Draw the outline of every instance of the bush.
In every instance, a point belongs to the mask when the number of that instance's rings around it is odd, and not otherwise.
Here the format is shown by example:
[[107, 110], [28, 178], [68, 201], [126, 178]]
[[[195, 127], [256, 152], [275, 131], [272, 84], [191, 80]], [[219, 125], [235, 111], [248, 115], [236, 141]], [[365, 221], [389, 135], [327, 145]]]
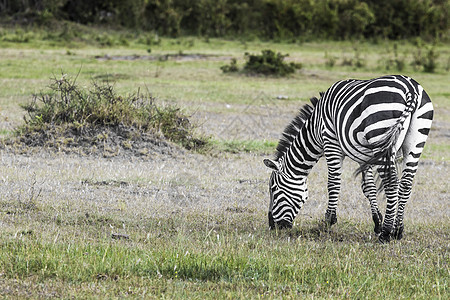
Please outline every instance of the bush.
[[435, 53], [434, 47], [429, 47], [426, 53], [425, 60], [424, 58], [423, 64], [423, 68], [425, 72], [430, 73], [434, 73], [437, 66], [437, 59], [439, 55], [436, 51]]
[[136, 93], [125, 96], [117, 95], [113, 86], [108, 82], [99, 83], [95, 82], [87, 89], [80, 88], [76, 83], [76, 78], [72, 80], [64, 74], [60, 79], [54, 78], [50, 86], [50, 92], [34, 95], [31, 102], [22, 106], [27, 113], [24, 125], [17, 130], [18, 135], [25, 135], [31, 132], [40, 131], [49, 127], [61, 126], [65, 128], [73, 128], [80, 132], [84, 128], [107, 128], [124, 127], [144, 132], [162, 133], [164, 137], [189, 149], [197, 148], [205, 144], [204, 140], [195, 137], [193, 132], [195, 128], [189, 121], [188, 117], [178, 108], [173, 106], [156, 106], [156, 99], [146, 94]]
[[411, 64], [416, 71], [422, 68], [424, 72], [430, 73], [434, 73], [437, 66], [437, 60], [440, 54], [436, 52], [433, 46], [424, 46], [420, 40], [418, 40], [416, 49], [413, 53], [413, 60]]
[[61, 0], [1, 0], [0, 5], [0, 15], [4, 21], [8, 17], [15, 23], [46, 25], [52, 28], [53, 20], [67, 20], [83, 24], [104, 24], [122, 27], [152, 31], [171, 36], [188, 35], [198, 35], [224, 37], [229, 36], [250, 36], [256, 34], [263, 38], [297, 40], [311, 37], [316, 38], [347, 39], [376, 37], [394, 39], [402, 39], [419, 36], [429, 39], [443, 38], [448, 40], [450, 2], [441, 0], [400, 0], [396, 1], [378, 0], [315, 0], [176, 0]]
[[18, 29], [13, 33], [2, 35], [0, 40], [7, 42], [18, 43], [27, 43], [34, 38], [34, 34], [31, 32], [27, 32], [27, 33], [20, 29]]
[[379, 67], [383, 69], [388, 71], [392, 70], [400, 72], [404, 71], [404, 70], [406, 66], [406, 60], [407, 56], [406, 52], [404, 55], [399, 55], [398, 51], [398, 47], [397, 43], [394, 43], [392, 48], [386, 48], [386, 53], [383, 54], [382, 58], [379, 59], [378, 62]]
[[335, 66], [337, 59], [338, 58], [332, 55], [328, 55], [327, 51], [326, 53], [325, 51], [325, 65], [326, 67], [331, 69], [332, 68]]
[[364, 57], [363, 59], [361, 56], [362, 51], [359, 48], [355, 47], [354, 48], [354, 56], [352, 57], [343, 57], [341, 64], [343, 66], [352, 66], [356, 69], [362, 68], [366, 66], [366, 62]]
[[[288, 56], [288, 54], [275, 53], [274, 51], [270, 50], [262, 50], [262, 55], [256, 55], [245, 53], [246, 62], [242, 70], [243, 73], [249, 75], [281, 76], [285, 76], [289, 74], [294, 73], [296, 69], [301, 69], [302, 65], [299, 63], [294, 63], [292, 62], [288, 64], [284, 62], [284, 58]], [[237, 66], [237, 62], [235, 58], [232, 58], [229, 65], [225, 65], [219, 68], [225, 73], [232, 73], [239, 72], [239, 67]]]
[[288, 56], [288, 54], [275, 53], [274, 51], [270, 50], [262, 50], [262, 55], [256, 55], [245, 53], [246, 63], [244, 66], [243, 71], [248, 74], [259, 74], [266, 75], [285, 76], [289, 74], [294, 73], [296, 69], [301, 69], [301, 64], [292, 62], [288, 64], [284, 62], [284, 58]]
[[220, 69], [225, 73], [234, 73], [239, 71], [239, 69], [237, 65], [237, 61], [236, 58], [232, 58], [230, 64], [228, 65], [221, 66]]

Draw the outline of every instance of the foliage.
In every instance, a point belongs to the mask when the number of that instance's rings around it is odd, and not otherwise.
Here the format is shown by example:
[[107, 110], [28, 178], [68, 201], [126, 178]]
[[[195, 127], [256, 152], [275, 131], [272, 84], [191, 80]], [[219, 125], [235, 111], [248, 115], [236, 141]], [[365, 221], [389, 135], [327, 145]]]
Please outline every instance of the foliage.
[[237, 65], [237, 61], [236, 58], [232, 58], [229, 65], [225, 65], [220, 67], [221, 70], [225, 73], [234, 73], [239, 71], [239, 69]]
[[[392, 49], [393, 42], [374, 43], [360, 42], [367, 59], [367, 69], [350, 71], [340, 65], [341, 53], [354, 54], [349, 42], [313, 42], [301, 47], [291, 44], [263, 43], [268, 47], [301, 59], [308, 67], [308, 72], [283, 79], [244, 77], [238, 79], [222, 75], [218, 67], [224, 62], [207, 60], [184, 63], [167, 62], [158, 80], [151, 80], [151, 92], [163, 99], [176, 99], [193, 112], [200, 107], [209, 117], [204, 126], [211, 124], [220, 148], [237, 154], [211, 156], [183, 155], [174, 157], [163, 155], [157, 160], [98, 159], [59, 155], [21, 155], [2, 150], [2, 186], [0, 190], [2, 221], [0, 256], [0, 291], [4, 298], [174, 298], [292, 299], [307, 298], [371, 298], [375, 295], [385, 299], [434, 298], [449, 299], [449, 224], [445, 209], [449, 192], [447, 180], [450, 147], [448, 143], [449, 106], [448, 73], [443, 72], [447, 61], [445, 44], [436, 44], [435, 51], [441, 53], [436, 74], [416, 73], [409, 65], [409, 53], [405, 72], [422, 83], [435, 104], [437, 125], [425, 148], [412, 199], [408, 209], [405, 240], [385, 245], [378, 245], [359, 185], [352, 178], [350, 165], [344, 170], [343, 180], [348, 180], [338, 224], [329, 231], [320, 228], [326, 185], [326, 165], [321, 163], [310, 179], [311, 195], [291, 231], [270, 232], [267, 228], [267, 172], [262, 170], [259, 151], [270, 152], [276, 147], [278, 130], [301, 103], [338, 80], [351, 76], [355, 78], [375, 77], [381, 72], [374, 64], [386, 49]], [[9, 128], [7, 124], [18, 124], [22, 114], [17, 112], [16, 104], [45, 85], [47, 75], [55, 71], [55, 64], [64, 69], [76, 70], [83, 63], [83, 72], [96, 77], [113, 72], [117, 89], [132, 91], [139, 82], [148, 81], [159, 62], [96, 60], [92, 56], [105, 53], [144, 53], [148, 46], [131, 43], [131, 48], [98, 49], [94, 47], [49, 47], [44, 41], [36, 39], [27, 45], [1, 45], [2, 85], [0, 98], [2, 102], [2, 129]], [[221, 134], [219, 122], [233, 122], [233, 116], [256, 118], [265, 113], [270, 123], [264, 123], [264, 137], [234, 141]], [[225, 53], [237, 57], [245, 51], [237, 41], [212, 39], [207, 43], [195, 38], [194, 53]], [[324, 49], [340, 58], [332, 70], [322, 70]], [[163, 39], [160, 46], [152, 47], [154, 53], [179, 50], [180, 44], [172, 45], [170, 39]], [[399, 54], [414, 52], [415, 47], [408, 43], [398, 43]], [[289, 101], [278, 101], [271, 99], [281, 93], [289, 94]], [[262, 42], [248, 42], [248, 49], [260, 49]], [[125, 233], [130, 239], [113, 239], [113, 233]], [[79, 77], [78, 86], [90, 86]], [[265, 138], [274, 140], [266, 145]], [[74, 54], [66, 56], [66, 49]], [[249, 104], [250, 110], [242, 111]]]
[[430, 73], [434, 73], [436, 69], [437, 65], [437, 61], [439, 54], [432, 45], [424, 45], [419, 38], [416, 42], [416, 48], [413, 54], [413, 59], [411, 65], [418, 71], [421, 67], [424, 72]]
[[332, 55], [329, 55], [326, 51], [325, 54], [325, 66], [328, 68], [332, 68], [334, 67], [336, 63], [337, 57], [336, 57]]
[[392, 54], [393, 52], [393, 57], [387, 60], [386, 63], [386, 69], [389, 70], [390, 70], [392, 66], [395, 70], [400, 71], [400, 72], [404, 70], [406, 64], [405, 61], [404, 57], [400, 57], [398, 54], [398, 48], [397, 44], [394, 44]]
[[371, 8], [375, 15], [376, 21], [367, 28], [365, 36], [378, 36], [393, 39], [401, 39], [420, 36], [432, 39], [439, 37], [445, 37], [449, 29], [448, 14], [450, 6], [450, 2], [438, 0], [425, 0], [421, 1], [411, 0], [395, 0], [397, 1], [383, 0], [381, 1], [375, 0], [366, 1]]
[[51, 24], [53, 20], [67, 20], [84, 24], [105, 24], [152, 31], [171, 36], [198, 34], [206, 36], [220, 37], [234, 35], [251, 35], [256, 33], [262, 38], [294, 40], [307, 37], [341, 39], [351, 39], [363, 37], [372, 38], [376, 37], [394, 39], [401, 39], [420, 36], [429, 39], [433, 39], [447, 36], [449, 29], [448, 14], [450, 10], [450, 1], [432, 0], [404, 0], [388, 1], [368, 0], [364, 1], [350, 0], [247, 0], [243, 1], [233, 0], [131, 0], [127, 1], [113, 0], [102, 1], [98, 0], [27, 0], [21, 1], [5, 0], [0, 2], [0, 15], [7, 16], [15, 23], [35, 23], [39, 25]]
[[76, 78], [72, 80], [64, 74], [60, 79], [54, 78], [50, 86], [50, 92], [34, 95], [32, 101], [22, 106], [28, 114], [25, 118], [26, 125], [18, 129], [18, 133], [23, 134], [40, 130], [49, 125], [53, 126], [68, 125], [78, 128], [89, 127], [111, 127], [124, 126], [138, 129], [145, 132], [160, 131], [167, 139], [180, 144], [189, 149], [198, 147], [206, 143], [200, 139], [194, 137], [193, 132], [194, 128], [187, 118], [179, 108], [170, 105], [162, 107], [155, 104], [155, 98], [139, 92], [125, 96], [117, 95], [112, 84], [107, 81], [100, 83], [94, 81], [88, 89], [82, 88], [76, 84]]
[[427, 49], [426, 55], [423, 61], [423, 68], [425, 72], [430, 73], [434, 73], [435, 70], [437, 66], [437, 59], [439, 55], [434, 49], [435, 48], [431, 47]]
[[[288, 64], [284, 62], [284, 58], [288, 56], [287, 54], [276, 53], [268, 48], [267, 50], [262, 50], [261, 55], [257, 55], [248, 53], [245, 53], [246, 62], [242, 70], [246, 74], [252, 75], [281, 76], [285, 76], [289, 74], [294, 73], [296, 69], [301, 69], [302, 67], [301, 63], [296, 63], [292, 62]], [[222, 66], [220, 69], [225, 73], [238, 72], [239, 70], [237, 63], [235, 58], [233, 58], [229, 65]]]
[[[148, 296], [178, 298], [189, 296], [207, 298], [213, 295], [217, 298], [231, 297], [242, 298], [257, 298], [264, 295], [271, 299], [281, 295], [288, 298], [322, 298], [369, 297], [375, 293], [384, 298], [401, 297], [447, 297], [448, 271], [445, 264], [448, 254], [445, 250], [446, 225], [422, 227], [423, 233], [416, 229], [410, 233], [408, 246], [397, 244], [382, 247], [365, 237], [364, 241], [359, 241], [360, 236], [351, 231], [349, 224], [355, 226], [354, 222], [346, 221], [340, 230], [321, 232], [313, 224], [304, 222], [303, 228], [284, 232], [269, 233], [259, 229], [260, 222], [243, 230], [237, 223], [242, 221], [229, 221], [229, 230], [220, 224], [210, 228], [195, 221], [194, 215], [176, 219], [170, 216], [156, 220], [146, 219], [145, 225], [134, 225], [132, 221], [86, 213], [74, 220], [67, 216], [48, 217], [52, 225], [60, 230], [54, 234], [54, 241], [42, 240], [39, 230], [24, 230], [16, 232], [17, 238], [4, 237], [2, 241], [0, 267], [5, 281], [13, 279], [26, 282], [37, 278], [39, 286], [46, 282], [65, 287], [78, 286], [83, 289], [70, 291], [75, 296], [89, 289], [89, 296], [97, 290], [116, 296], [118, 291]], [[133, 241], [109, 241], [105, 233], [114, 222], [126, 227]], [[70, 230], [90, 233], [89, 239], [70, 237]], [[434, 250], [430, 251], [425, 234], [438, 236], [434, 242]], [[240, 213], [242, 218], [255, 220], [254, 216]], [[67, 295], [68, 290], [61, 290], [59, 296]], [[207, 218], [205, 212], [197, 217]], [[380, 270], [374, 276], [373, 270]], [[114, 289], [104, 287], [114, 285]]]
[[288, 56], [288, 54], [275, 53], [274, 51], [270, 50], [262, 50], [262, 55], [257, 55], [246, 53], [245, 52], [246, 62], [243, 69], [244, 73], [253, 74], [272, 75], [281, 76], [285, 76], [291, 73], [294, 73], [296, 69], [301, 69], [301, 64], [295, 63], [292, 62], [288, 64], [284, 62], [284, 58]]
[[[353, 49], [354, 50], [354, 54], [353, 57], [344, 56], [341, 63], [342, 66], [351, 66], [355, 68], [355, 69], [364, 68], [362, 67], [366, 66], [366, 62], [364, 58], [362, 56], [361, 58], [361, 54], [362, 50], [355, 46]], [[326, 65], [330, 63], [326, 62]]]

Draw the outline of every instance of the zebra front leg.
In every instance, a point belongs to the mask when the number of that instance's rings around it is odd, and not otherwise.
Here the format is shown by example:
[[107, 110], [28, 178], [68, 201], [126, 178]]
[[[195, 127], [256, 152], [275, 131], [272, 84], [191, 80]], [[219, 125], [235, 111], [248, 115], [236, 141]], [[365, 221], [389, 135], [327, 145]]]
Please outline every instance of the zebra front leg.
[[398, 178], [396, 169], [393, 157], [385, 166], [380, 166], [378, 169], [383, 185], [384, 185], [387, 203], [385, 217], [381, 233], [378, 240], [382, 243], [390, 242], [390, 236], [393, 231], [394, 227], [394, 222], [396, 210], [398, 203]]
[[340, 191], [341, 181], [341, 175], [342, 159], [336, 165], [332, 165], [328, 164], [328, 182], [327, 186], [328, 192], [328, 205], [327, 210], [325, 216], [325, 223], [330, 226], [337, 223], [337, 215], [336, 213], [337, 209], [337, 205]]
[[362, 171], [362, 182], [361, 186], [364, 194], [369, 201], [373, 220], [374, 224], [374, 231], [376, 234], [380, 234], [382, 229], [382, 222], [383, 220], [381, 212], [379, 210], [376, 197], [377, 190], [374, 179], [372, 167], [370, 166]]

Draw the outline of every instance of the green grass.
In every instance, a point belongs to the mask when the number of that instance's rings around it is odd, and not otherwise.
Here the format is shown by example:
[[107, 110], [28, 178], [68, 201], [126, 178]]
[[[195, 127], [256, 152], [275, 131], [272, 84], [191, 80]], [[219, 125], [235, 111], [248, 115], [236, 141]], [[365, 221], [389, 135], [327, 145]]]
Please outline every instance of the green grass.
[[[186, 219], [175, 218], [166, 220], [168, 225], [158, 225], [158, 220], [147, 220], [143, 229], [126, 223], [130, 240], [112, 240], [108, 234], [101, 236], [94, 242], [66, 234], [72, 226], [78, 231], [88, 231], [87, 227], [99, 227], [98, 223], [87, 224], [80, 219], [78, 224], [65, 224], [66, 229], [54, 233], [53, 239], [46, 240], [40, 233], [29, 229], [10, 234], [2, 233], [0, 270], [6, 280], [30, 281], [37, 285], [44, 285], [51, 280], [57, 285], [82, 286], [86, 283], [117, 286], [102, 296], [115, 296], [116, 290], [128, 285], [135, 290], [145, 291], [155, 297], [207, 296], [212, 297], [311, 297], [364, 298], [376, 296], [386, 298], [446, 298], [448, 286], [448, 256], [446, 241], [448, 237], [448, 225], [416, 226], [407, 233], [409, 242], [380, 245], [364, 236], [370, 226], [345, 220], [330, 232], [320, 231], [315, 222], [302, 222], [301, 227], [285, 232], [271, 232], [244, 226], [254, 224], [261, 225], [259, 220], [251, 216], [246, 216], [247, 221], [231, 220], [226, 225], [212, 226], [197, 222], [194, 215]], [[83, 296], [86, 290], [67, 295]], [[105, 225], [98, 228], [105, 232]], [[430, 245], [430, 235], [433, 241]]]
[[450, 160], [450, 145], [448, 141], [444, 141], [439, 144], [434, 143], [432, 139], [430, 139], [427, 143], [421, 158], [440, 162], [447, 162], [447, 164]]
[[[188, 119], [179, 108], [157, 104], [155, 99], [149, 95], [138, 92], [124, 96], [117, 94], [112, 84], [107, 80], [103, 82], [94, 81], [88, 88], [81, 87], [76, 83], [77, 77], [71, 78], [62, 73], [59, 77], [53, 78], [48, 90], [34, 96], [29, 103], [21, 106], [28, 113], [24, 118], [25, 124], [17, 129], [16, 133], [20, 138], [44, 131], [49, 132], [56, 127], [62, 132], [60, 137], [65, 138], [64, 132], [98, 130], [100, 135], [102, 130], [115, 129], [123, 127], [130, 131], [123, 136], [129, 141], [137, 135], [160, 132], [166, 139], [179, 144], [188, 149], [195, 149], [205, 145], [207, 141], [194, 137], [193, 128]], [[132, 133], [133, 129], [140, 133]]]
[[[354, 45], [349, 42], [315, 42], [299, 44], [287, 44], [256, 41], [246, 42], [211, 39], [207, 41], [193, 38], [185, 38], [177, 40], [162, 38], [159, 44], [149, 46], [138, 42], [141, 38], [136, 36], [127, 37], [130, 41], [128, 45], [103, 46], [75, 40], [70, 44], [60, 43], [50, 44], [37, 38], [25, 43], [3, 43], [0, 79], [4, 88], [0, 92], [0, 97], [17, 96], [19, 89], [22, 96], [38, 91], [52, 74], [59, 74], [61, 69], [70, 74], [75, 74], [81, 69], [83, 75], [80, 81], [87, 82], [92, 77], [110, 75], [114, 78], [118, 78], [117, 87], [126, 91], [140, 87], [148, 87], [152, 93], [165, 99], [174, 99], [198, 105], [205, 102], [249, 103], [256, 93], [263, 91], [270, 95], [275, 95], [288, 91], [290, 99], [308, 99], [329, 87], [334, 81], [348, 77], [369, 78], [388, 73], [398, 73], [398, 70], [387, 70], [380, 66], [380, 61], [389, 55], [393, 43], [385, 42], [374, 44], [363, 42], [358, 42], [358, 50], [366, 65], [361, 68], [341, 65], [344, 58], [353, 58], [355, 54]], [[238, 58], [238, 63], [243, 64], [245, 52], [258, 53], [262, 49], [271, 49], [283, 53], [290, 53], [286, 60], [302, 63], [305, 69], [285, 80], [239, 76], [239, 80], [233, 75], [222, 74], [220, 67], [229, 61], [229, 57]], [[439, 53], [437, 73], [431, 74], [415, 71], [408, 63], [403, 73], [413, 76], [431, 93], [431, 97], [436, 105], [442, 105], [448, 99], [446, 85], [448, 81], [448, 48], [445, 44], [436, 46]], [[169, 61], [165, 62], [151, 61], [97, 61], [94, 56], [115, 55], [148, 55], [149, 47], [152, 55], [181, 52], [211, 54], [224, 56], [224, 60], [180, 62]], [[409, 57], [415, 46], [407, 42], [400, 42], [398, 46], [399, 52]], [[337, 57], [336, 65], [331, 69], [327, 67], [325, 53]], [[26, 85], [19, 84], [26, 81]]]
[[[280, 132], [301, 105], [337, 80], [348, 78], [369, 78], [396, 72], [380, 66], [394, 44], [386, 40], [378, 43], [358, 42], [358, 48], [365, 63], [361, 68], [342, 65], [342, 59], [355, 57], [354, 42], [273, 43], [269, 42], [190, 38], [174, 39], [162, 38], [157, 43], [153, 34], [77, 29], [78, 33], [70, 32], [19, 31], [3, 27], [0, 36], [0, 135], [9, 136], [23, 121], [24, 112], [19, 105], [28, 103], [33, 95], [47, 89], [50, 79], [64, 71], [71, 76], [80, 73], [77, 83], [84, 88], [95, 80], [114, 79], [113, 88], [124, 97], [140, 89], [163, 103], [179, 106], [206, 128], [214, 149], [227, 155], [204, 155], [189, 153], [173, 157], [160, 155], [147, 160], [127, 159], [103, 159], [44, 154], [24, 156], [7, 153], [1, 157], [2, 173], [0, 177], [0, 294], [7, 297], [110, 298], [134, 297], [165, 298], [256, 298], [298, 299], [303, 298], [345, 298], [448, 299], [449, 238], [447, 173], [450, 150], [447, 139], [450, 107], [448, 88], [450, 77], [447, 68], [448, 44], [438, 44], [438, 69], [432, 74], [414, 70], [409, 64], [402, 72], [418, 80], [429, 93], [435, 108], [435, 123], [424, 151], [411, 206], [407, 206], [404, 240], [380, 246], [372, 231], [369, 210], [359, 210], [364, 200], [357, 179], [343, 185], [342, 209], [353, 213], [344, 215], [330, 231], [322, 230], [318, 223], [324, 212], [326, 191], [325, 168], [319, 164], [310, 176], [310, 201], [292, 230], [271, 233], [267, 228], [267, 181], [270, 174], [261, 163], [262, 157], [274, 152], [278, 136], [271, 134]], [[244, 52], [259, 53], [262, 48], [290, 54], [286, 60], [302, 63], [303, 69], [286, 78], [254, 77], [222, 74], [220, 67], [235, 57], [242, 66]], [[180, 52], [217, 55], [213, 59], [187, 61], [113, 60], [100, 61], [94, 56], [175, 54]], [[264, 128], [251, 128], [258, 136], [237, 137], [222, 135], [216, 119], [244, 121], [246, 115], [257, 126], [261, 116], [271, 117], [269, 124], [263, 123]], [[410, 55], [415, 45], [406, 41], [398, 43], [399, 54]], [[334, 67], [327, 66], [325, 53], [337, 58]], [[111, 233], [125, 233], [130, 239], [113, 239]], [[351, 178], [352, 169], [344, 174], [343, 179]], [[288, 99], [275, 99], [281, 94]]]

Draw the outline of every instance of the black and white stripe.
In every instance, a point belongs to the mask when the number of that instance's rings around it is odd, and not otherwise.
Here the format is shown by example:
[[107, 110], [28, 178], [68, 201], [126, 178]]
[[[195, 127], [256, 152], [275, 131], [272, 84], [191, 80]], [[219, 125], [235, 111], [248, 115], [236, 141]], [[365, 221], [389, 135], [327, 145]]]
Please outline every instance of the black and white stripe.
[[[324, 219], [331, 225], [337, 221], [336, 212], [340, 188], [342, 161], [347, 156], [359, 163], [360, 167], [356, 172], [362, 174], [362, 189], [370, 204], [376, 232], [381, 233], [380, 242], [389, 241], [390, 236], [400, 239], [403, 233], [403, 214], [405, 205], [410, 197], [413, 179], [417, 170], [418, 162], [431, 126], [433, 114], [433, 107], [429, 96], [417, 82], [407, 76], [394, 75], [368, 80], [348, 80], [336, 82], [319, 99], [311, 98], [312, 106], [305, 105], [298, 115], [284, 131], [276, 150], [275, 159], [265, 159], [264, 163], [273, 170], [270, 180], [269, 224], [271, 228], [278, 227], [290, 227], [308, 195], [306, 179], [311, 169], [321, 157], [325, 156], [328, 168], [328, 207]], [[380, 175], [387, 199], [387, 206], [384, 223], [376, 201], [376, 190], [373, 169]], [[395, 162], [399, 155], [403, 156], [403, 170], [399, 180]]]

